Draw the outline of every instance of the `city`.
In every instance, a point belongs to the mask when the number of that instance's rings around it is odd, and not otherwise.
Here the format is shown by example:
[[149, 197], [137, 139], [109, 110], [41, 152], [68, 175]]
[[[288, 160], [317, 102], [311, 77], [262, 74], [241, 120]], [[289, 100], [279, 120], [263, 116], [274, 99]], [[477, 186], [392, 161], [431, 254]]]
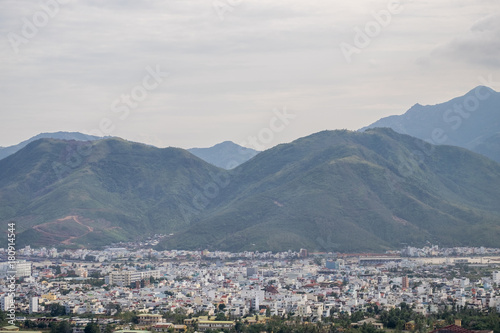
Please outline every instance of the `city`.
[[[392, 329], [424, 332], [448, 324], [460, 317], [460, 311], [479, 314], [500, 313], [500, 249], [484, 248], [440, 248], [436, 246], [421, 248], [410, 247], [384, 254], [309, 253], [306, 249], [278, 253], [261, 252], [156, 251], [149, 247], [154, 241], [137, 244], [127, 244], [123, 247], [109, 247], [103, 250], [58, 250], [54, 248], [33, 249], [27, 246], [17, 251], [15, 293], [9, 292], [9, 279], [2, 279], [1, 310], [8, 315], [12, 308], [15, 315], [8, 323], [25, 328], [54, 330], [54, 323], [69, 321], [72, 333], [80, 333], [96, 319], [102, 330], [146, 330], [150, 332], [231, 330], [242, 331], [239, 325], [267, 325], [274, 319], [295, 323], [299, 322], [343, 332], [342, 321], [351, 330], [369, 325], [370, 329]], [[419, 319], [430, 318], [434, 320], [391, 323], [386, 317], [389, 312], [407, 308]], [[8, 262], [0, 265], [0, 275], [4, 278], [8, 277]], [[447, 320], [437, 318], [447, 313], [455, 314]], [[6, 256], [8, 251], [1, 248], [0, 255]]]

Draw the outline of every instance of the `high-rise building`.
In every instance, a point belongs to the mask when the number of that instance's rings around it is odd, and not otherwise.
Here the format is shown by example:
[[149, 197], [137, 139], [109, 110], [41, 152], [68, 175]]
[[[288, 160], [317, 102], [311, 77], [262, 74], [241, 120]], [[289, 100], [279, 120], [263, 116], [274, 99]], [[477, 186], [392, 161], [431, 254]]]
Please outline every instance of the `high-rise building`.
[[494, 283], [500, 284], [500, 271], [494, 271], [492, 275], [493, 284]]
[[402, 288], [404, 289], [408, 289], [409, 287], [409, 280], [408, 276], [404, 276], [402, 279]]
[[37, 313], [39, 310], [39, 298], [37, 297], [31, 297], [29, 304], [29, 313]]

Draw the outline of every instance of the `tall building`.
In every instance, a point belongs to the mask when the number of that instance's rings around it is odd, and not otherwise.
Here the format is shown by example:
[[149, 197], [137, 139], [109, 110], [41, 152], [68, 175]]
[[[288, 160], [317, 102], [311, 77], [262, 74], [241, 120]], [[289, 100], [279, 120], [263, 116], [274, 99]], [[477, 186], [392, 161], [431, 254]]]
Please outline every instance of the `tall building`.
[[308, 253], [307, 249], [303, 249], [301, 248], [299, 252], [299, 257], [302, 258], [306, 258], [308, 257]]
[[31, 297], [29, 304], [29, 312], [30, 314], [34, 313], [38, 313], [39, 309], [39, 298], [37, 297]]
[[251, 299], [251, 308], [252, 308], [257, 311], [259, 311], [260, 304], [259, 300], [259, 296], [257, 294], [255, 297]]
[[500, 284], [500, 271], [494, 271], [492, 275], [493, 284], [494, 283]]
[[402, 279], [402, 288], [404, 289], [408, 289], [409, 287], [409, 280], [408, 276], [404, 276]]

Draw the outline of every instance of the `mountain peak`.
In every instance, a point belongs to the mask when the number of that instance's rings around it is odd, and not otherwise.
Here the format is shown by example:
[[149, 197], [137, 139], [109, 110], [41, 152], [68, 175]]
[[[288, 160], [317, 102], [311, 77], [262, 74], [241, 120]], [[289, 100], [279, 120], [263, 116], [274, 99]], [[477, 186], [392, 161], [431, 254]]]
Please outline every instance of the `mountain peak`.
[[259, 153], [259, 152], [253, 149], [241, 146], [231, 141], [225, 141], [208, 148], [192, 148], [187, 150], [192, 153], [192, 154], [218, 167], [225, 169], [232, 169], [247, 161]]
[[434, 144], [443, 144], [459, 146], [480, 153], [500, 163], [500, 140], [496, 134], [500, 132], [500, 93], [486, 86], [480, 85], [471, 90], [464, 95], [439, 104], [423, 106], [417, 103], [402, 115], [395, 115], [383, 118], [359, 131], [375, 127], [389, 127], [399, 133], [410, 135]]
[[103, 139], [101, 137], [85, 134], [78, 132], [70, 132], [58, 131], [60, 132], [41, 133], [26, 140], [16, 145], [11, 146], [7, 147], [3, 147], [0, 151], [0, 160], [6, 157], [15, 153], [30, 143], [37, 140], [47, 138], [63, 140], [89, 141], [93, 141]]

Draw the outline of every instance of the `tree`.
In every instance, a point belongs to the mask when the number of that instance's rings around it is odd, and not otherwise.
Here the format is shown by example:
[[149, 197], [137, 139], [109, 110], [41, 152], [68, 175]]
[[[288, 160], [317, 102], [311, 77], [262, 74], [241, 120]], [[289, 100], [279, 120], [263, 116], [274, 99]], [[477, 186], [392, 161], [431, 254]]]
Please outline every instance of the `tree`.
[[227, 319], [223, 312], [219, 312], [216, 317], [215, 320], [216, 321], [223, 321], [227, 320]]
[[113, 332], [113, 328], [112, 325], [108, 324], [109, 325], [106, 325], [104, 333], [111, 333]]
[[97, 323], [91, 322], [89, 322], [86, 326], [84, 330], [85, 333], [100, 333], [99, 327]]
[[62, 316], [66, 315], [66, 308], [62, 305], [58, 303], [52, 303], [49, 308], [50, 310], [51, 317]]
[[3, 327], [6, 323], [7, 319], [6, 313], [5, 312], [0, 310], [0, 323]]
[[54, 323], [51, 327], [50, 333], [71, 333], [72, 331], [72, 329], [69, 322], [67, 321], [62, 321], [58, 323]]
[[120, 317], [124, 323], [133, 323], [137, 324], [138, 322], [138, 317], [134, 312], [126, 311], [128, 312], [124, 312], [120, 313]]

